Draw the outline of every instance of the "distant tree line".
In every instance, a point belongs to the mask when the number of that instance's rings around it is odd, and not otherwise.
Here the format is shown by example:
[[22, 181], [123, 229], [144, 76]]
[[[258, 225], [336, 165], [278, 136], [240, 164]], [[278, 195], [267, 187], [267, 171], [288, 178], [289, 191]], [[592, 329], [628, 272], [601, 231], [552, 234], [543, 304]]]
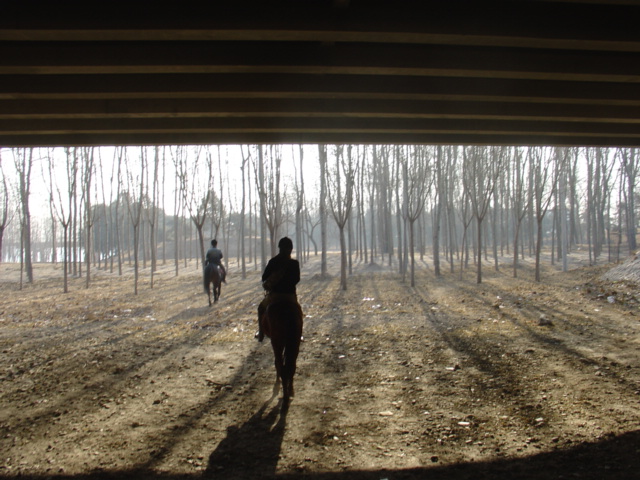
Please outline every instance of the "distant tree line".
[[[93, 267], [123, 274], [123, 264], [133, 265], [135, 294], [141, 268], [149, 272], [152, 287], [158, 264], [172, 262], [177, 276], [182, 268], [199, 268], [210, 238], [218, 238], [228, 260], [233, 257], [243, 278], [249, 268], [263, 269], [282, 235], [292, 236], [302, 264], [312, 255], [321, 255], [321, 274], [327, 275], [327, 250], [340, 250], [340, 286], [346, 289], [354, 263], [384, 263], [396, 269], [414, 287], [416, 280], [416, 258], [430, 256], [435, 275], [475, 268], [478, 283], [482, 282], [482, 268], [500, 269], [500, 257], [510, 257], [513, 276], [518, 276], [519, 261], [527, 256], [535, 259], [535, 279], [539, 281], [543, 247], [551, 252], [550, 261], [568, 269], [568, 255], [577, 248], [587, 249], [590, 263], [619, 260], [623, 254], [636, 251], [636, 180], [640, 163], [636, 149], [545, 147], [392, 145], [247, 145], [237, 146], [75, 147], [48, 149], [0, 149], [0, 261], [19, 261], [27, 282], [33, 282], [33, 261], [63, 264], [64, 292], [68, 291], [68, 275], [84, 277], [89, 288]], [[47, 196], [48, 211], [33, 218], [31, 201], [34, 187]]]

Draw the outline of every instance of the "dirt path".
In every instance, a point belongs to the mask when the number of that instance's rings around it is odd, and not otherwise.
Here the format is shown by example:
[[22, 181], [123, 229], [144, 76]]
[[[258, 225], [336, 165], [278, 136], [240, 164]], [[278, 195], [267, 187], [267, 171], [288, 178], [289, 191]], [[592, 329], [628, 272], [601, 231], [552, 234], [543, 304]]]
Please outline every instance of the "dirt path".
[[277, 398], [270, 398], [275, 375], [270, 345], [253, 340], [260, 274], [252, 270], [244, 281], [232, 270], [220, 302], [209, 309], [197, 270], [188, 270], [175, 277], [169, 267], [158, 273], [153, 291], [144, 281], [135, 297], [131, 281], [100, 271], [88, 291], [80, 278], [73, 281], [69, 295], [61, 294], [60, 272], [50, 266], [36, 265], [37, 284], [17, 291], [15, 268], [0, 264], [0, 295], [0, 478], [201, 478], [312, 478], [316, 479], [479, 478], [639, 478], [640, 434], [640, 292], [632, 285], [596, 281], [604, 267], [581, 268], [567, 273], [545, 272], [543, 284], [534, 284], [525, 266], [520, 279], [486, 269], [484, 284], [477, 286], [473, 272], [435, 279], [430, 269], [421, 269], [417, 288], [412, 288], [396, 274], [380, 267], [358, 266], [346, 292], [340, 292], [338, 278], [319, 279], [316, 261], [304, 266], [299, 295], [307, 317], [296, 379], [296, 395], [287, 414], [281, 414]]

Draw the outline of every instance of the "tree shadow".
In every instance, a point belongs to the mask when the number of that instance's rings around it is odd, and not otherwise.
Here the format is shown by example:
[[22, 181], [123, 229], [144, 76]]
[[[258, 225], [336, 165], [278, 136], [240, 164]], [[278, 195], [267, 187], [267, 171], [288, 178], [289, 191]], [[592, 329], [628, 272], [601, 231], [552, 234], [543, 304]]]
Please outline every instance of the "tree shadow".
[[248, 420], [241, 426], [232, 425], [227, 428], [227, 435], [219, 444], [210, 456], [208, 466], [202, 478], [275, 478], [285, 430], [288, 408], [280, 401], [267, 412], [268, 408], [274, 397], [271, 398]]
[[288, 472], [279, 474], [275, 472], [284, 434], [286, 412], [281, 413], [278, 404], [264, 416], [268, 402], [242, 426], [230, 428], [228, 436], [211, 455], [209, 465], [204, 474], [181, 474], [161, 473], [148, 469], [97, 471], [80, 474], [54, 474], [15, 475], [0, 472], [0, 479], [67, 480], [192, 480], [213, 478], [240, 479], [269, 478], [283, 480], [295, 480], [301, 478], [312, 480], [378, 480], [385, 478], [396, 480], [415, 480], [427, 478], [431, 480], [558, 480], [562, 479], [601, 480], [631, 480], [640, 479], [638, 467], [638, 447], [640, 443], [640, 431], [629, 432], [592, 443], [585, 443], [569, 448], [516, 458], [493, 459], [479, 462], [464, 462], [448, 465], [390, 469], [352, 470], [340, 472]]

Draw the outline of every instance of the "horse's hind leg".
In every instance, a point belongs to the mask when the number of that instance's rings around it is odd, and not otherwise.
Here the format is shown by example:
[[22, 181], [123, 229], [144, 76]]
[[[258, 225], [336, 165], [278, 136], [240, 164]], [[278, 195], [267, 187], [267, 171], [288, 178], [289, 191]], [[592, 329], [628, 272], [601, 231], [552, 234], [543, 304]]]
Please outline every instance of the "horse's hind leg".
[[[288, 401], [291, 396], [292, 398], [294, 394], [293, 383], [293, 372], [290, 364], [283, 364], [282, 374], [283, 396], [284, 400]], [[288, 359], [285, 359], [285, 362], [288, 362]]]
[[284, 366], [283, 390], [284, 388], [288, 397], [294, 397], [294, 381], [293, 381], [295, 373], [296, 367], [295, 362], [295, 358], [292, 365], [288, 364]]
[[280, 384], [282, 379], [283, 391], [287, 391], [284, 389], [285, 385], [285, 379], [283, 376], [283, 348], [272, 342], [273, 351], [274, 351], [276, 374], [276, 381], [274, 385], [273, 392], [274, 398], [279, 392]]
[[294, 375], [291, 375], [290, 379], [289, 380], [289, 393], [290, 397], [294, 397], [294, 385], [293, 378], [294, 380]]
[[288, 395], [292, 397], [294, 396], [294, 384], [293, 380], [296, 372], [297, 364], [297, 358], [299, 354], [299, 346], [298, 339], [300, 338], [301, 332], [300, 334], [296, 334], [295, 340], [288, 345], [284, 353], [284, 358], [283, 373], [287, 380]]
[[280, 378], [277, 374], [272, 391], [272, 397], [270, 398], [274, 399], [277, 397], [280, 390], [280, 385], [281, 383]]

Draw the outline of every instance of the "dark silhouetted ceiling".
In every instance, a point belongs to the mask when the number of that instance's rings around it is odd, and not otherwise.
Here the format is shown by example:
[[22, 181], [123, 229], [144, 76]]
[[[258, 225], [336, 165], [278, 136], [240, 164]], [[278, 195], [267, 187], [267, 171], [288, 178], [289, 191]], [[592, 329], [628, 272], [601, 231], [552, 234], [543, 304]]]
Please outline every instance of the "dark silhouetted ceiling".
[[0, 146], [151, 144], [313, 143], [391, 143], [640, 146], [640, 5], [631, 1], [416, 1], [334, 0], [191, 2], [87, 2], [4, 0], [0, 16]]

